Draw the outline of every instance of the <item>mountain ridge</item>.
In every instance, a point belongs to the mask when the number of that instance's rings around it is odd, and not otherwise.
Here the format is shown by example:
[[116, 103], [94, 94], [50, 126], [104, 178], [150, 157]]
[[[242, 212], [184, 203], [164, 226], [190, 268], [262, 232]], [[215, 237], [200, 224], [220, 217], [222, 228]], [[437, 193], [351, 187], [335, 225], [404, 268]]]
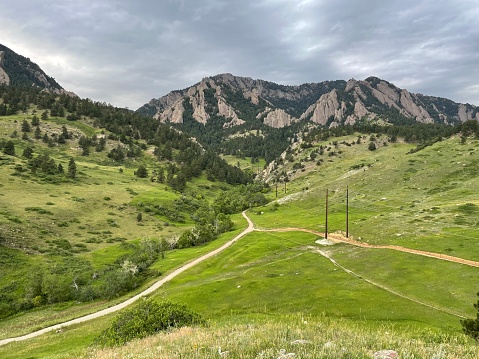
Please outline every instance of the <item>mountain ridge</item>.
[[[342, 80], [303, 84], [294, 86], [280, 85], [268, 81], [236, 76], [227, 73], [205, 78], [199, 82], [185, 89], [172, 91], [166, 95], [152, 100], [137, 110], [143, 114], [155, 117], [162, 122], [183, 123], [188, 115], [195, 120], [204, 124], [217, 114], [225, 119], [224, 127], [239, 125], [255, 119], [271, 127], [280, 128], [302, 120], [310, 121], [321, 125], [334, 126], [345, 124], [352, 124], [364, 118], [371, 120], [381, 119], [390, 122], [407, 119], [423, 123], [446, 123], [451, 124], [473, 120], [479, 121], [479, 108], [473, 105], [457, 103], [449, 99], [412, 93], [391, 83], [376, 77], [369, 77], [364, 80], [351, 79], [347, 81]], [[245, 116], [244, 111], [238, 107], [239, 93], [242, 97], [242, 106], [248, 106], [255, 114], [255, 118]], [[189, 101], [193, 112], [189, 115], [185, 107], [185, 101]]]
[[28, 58], [18, 54], [9, 48], [1, 44], [0, 45], [0, 85], [9, 85], [25, 87], [36, 86], [56, 94], [64, 94], [74, 96], [78, 96], [72, 92], [66, 90], [51, 77], [44, 72], [39, 66]]

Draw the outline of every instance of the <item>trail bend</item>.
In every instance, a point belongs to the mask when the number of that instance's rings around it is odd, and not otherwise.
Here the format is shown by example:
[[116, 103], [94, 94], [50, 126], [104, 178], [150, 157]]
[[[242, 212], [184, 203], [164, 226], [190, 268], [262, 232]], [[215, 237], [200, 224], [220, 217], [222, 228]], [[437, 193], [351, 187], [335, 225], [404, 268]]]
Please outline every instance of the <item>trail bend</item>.
[[[376, 249], [389, 249], [403, 252], [442, 260], [467, 265], [473, 267], [479, 267], [479, 262], [465, 259], [440, 253], [418, 250], [400, 246], [392, 245], [374, 245], [349, 238], [337, 233], [328, 233], [328, 238], [338, 243], [346, 243], [358, 247]], [[261, 229], [257, 228], [253, 229], [256, 231], [269, 232], [277, 232], [300, 231], [315, 234], [324, 237], [324, 233], [302, 228], [293, 228], [289, 227], [287, 228]]]
[[[310, 233], [325, 237], [323, 233], [303, 228], [283, 228], [267, 229], [255, 228], [253, 223], [246, 214], [246, 210], [241, 213], [248, 223], [248, 227], [232, 239], [216, 249], [203, 255], [192, 261], [181, 266], [156, 282], [148, 288], [140, 293], [118, 304], [91, 314], [53, 325], [22, 336], [13, 337], [0, 340], [0, 346], [13, 342], [21, 341], [33, 338], [49, 332], [58, 330], [65, 327], [81, 323], [107, 315], [118, 311], [130, 305], [139, 299], [152, 293], [158, 289], [164, 284], [170, 281], [177, 276], [187, 270], [225, 250], [247, 234], [254, 231], [265, 232], [277, 232], [300, 231]], [[389, 245], [373, 245], [342, 236], [343, 235], [335, 233], [329, 234], [327, 238], [339, 243], [345, 243], [359, 247], [365, 248], [386, 249], [390, 249], [457, 263], [475, 267], [479, 267], [479, 262], [433, 252], [422, 251], [399, 246]]]
[[178, 268], [156, 282], [148, 288], [140, 293], [118, 304], [91, 314], [76, 318], [71, 320], [47, 327], [25, 335], [0, 340], [0, 346], [13, 342], [21, 341], [33, 338], [49, 332], [58, 330], [65, 327], [81, 323], [107, 315], [118, 311], [128, 306], [143, 297], [152, 293], [166, 283], [185, 271], [210, 258], [226, 249], [247, 234], [253, 231], [254, 227], [253, 223], [249, 218], [244, 211], [242, 214], [248, 223], [248, 227], [232, 239], [216, 249], [207, 253], [200, 257]]

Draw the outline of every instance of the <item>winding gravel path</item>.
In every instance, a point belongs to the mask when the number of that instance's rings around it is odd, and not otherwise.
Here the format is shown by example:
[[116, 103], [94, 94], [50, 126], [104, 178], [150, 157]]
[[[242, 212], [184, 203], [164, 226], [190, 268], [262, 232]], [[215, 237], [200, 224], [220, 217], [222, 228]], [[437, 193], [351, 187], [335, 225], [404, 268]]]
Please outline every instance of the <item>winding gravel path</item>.
[[248, 227], [234, 238], [218, 248], [182, 266], [172, 272], [152, 285], [144, 291], [121, 303], [94, 313], [71, 320], [51, 326], [45, 328], [22, 336], [14, 337], [0, 340], [0, 346], [4, 345], [11, 342], [27, 340], [55, 330], [75, 324], [81, 323], [107, 315], [118, 311], [128, 306], [141, 298], [154, 292], [164, 284], [185, 271], [193, 267], [203, 261], [219, 253], [229, 247], [234, 243], [247, 234], [253, 231], [254, 227], [252, 221], [247, 217], [245, 212], [241, 213], [248, 222]]
[[[27, 340], [55, 330], [75, 324], [81, 323], [107, 315], [118, 311], [128, 306], [141, 298], [154, 292], [164, 284], [185, 271], [193, 267], [203, 261], [219, 253], [227, 248], [247, 234], [254, 231], [273, 232], [302, 231], [312, 233], [324, 237], [324, 233], [318, 232], [311, 230], [299, 228], [255, 229], [253, 223], [249, 218], [244, 211], [242, 214], [248, 223], [248, 227], [234, 238], [218, 248], [180, 267], [155, 283], [144, 291], [121, 303], [94, 313], [61, 323], [21, 336], [0, 340], [0, 346], [4, 345], [11, 342]], [[372, 245], [336, 234], [328, 234], [328, 238], [332, 239], [333, 241], [347, 243], [356, 246], [370, 248], [389, 249], [430, 257], [453, 262], [475, 267], [479, 267], [479, 262], [464, 259], [447, 255], [390, 245]], [[399, 294], [384, 287], [383, 288], [395, 294]], [[439, 309], [423, 303], [415, 302], [426, 305], [435, 309]], [[372, 284], [379, 286], [378, 284], [368, 281]], [[448, 314], [459, 315], [450, 312]], [[334, 260], [334, 265], [338, 265]]]

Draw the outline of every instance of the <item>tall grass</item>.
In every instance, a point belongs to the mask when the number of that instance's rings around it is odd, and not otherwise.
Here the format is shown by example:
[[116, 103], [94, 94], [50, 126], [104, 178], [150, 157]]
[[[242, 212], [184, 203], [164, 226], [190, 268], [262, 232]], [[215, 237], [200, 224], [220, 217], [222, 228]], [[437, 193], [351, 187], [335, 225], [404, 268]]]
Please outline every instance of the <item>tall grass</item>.
[[207, 328], [183, 328], [136, 341], [121, 347], [109, 349], [91, 348], [76, 356], [79, 359], [142, 358], [192, 358], [220, 358], [218, 349], [228, 352], [226, 358], [253, 358], [272, 359], [281, 358], [282, 349], [287, 353], [294, 353], [296, 358], [312, 359], [329, 358], [372, 358], [374, 353], [381, 350], [395, 350], [401, 358], [478, 358], [479, 348], [463, 335], [446, 335], [430, 330], [419, 331], [413, 328], [398, 328], [393, 324], [372, 325], [366, 322], [343, 319], [332, 319], [324, 316], [314, 317], [297, 314], [278, 319], [261, 317], [251, 318], [243, 323], [238, 323], [238, 317], [224, 323], [213, 323]]

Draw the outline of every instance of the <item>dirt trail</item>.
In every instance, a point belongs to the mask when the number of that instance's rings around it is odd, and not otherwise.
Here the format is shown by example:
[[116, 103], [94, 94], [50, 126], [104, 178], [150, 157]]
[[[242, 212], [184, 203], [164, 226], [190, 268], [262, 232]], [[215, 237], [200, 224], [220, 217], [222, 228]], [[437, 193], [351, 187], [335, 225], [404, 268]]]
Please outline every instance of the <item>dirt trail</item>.
[[[373, 245], [355, 240], [351, 238], [349, 238], [337, 233], [328, 233], [328, 238], [336, 242], [348, 243], [348, 244], [364, 248], [381, 249], [390, 249], [408, 253], [418, 255], [439, 259], [475, 267], [479, 267], [479, 262], [465, 259], [444, 254], [413, 249], [400, 246], [390, 245]], [[285, 228], [263, 229], [255, 228], [255, 231], [272, 232], [278, 232], [299, 231], [311, 233], [320, 236], [324, 237], [324, 233], [302, 228]]]
[[[248, 227], [234, 238], [218, 248], [180, 267], [155, 283], [144, 291], [121, 303], [94, 313], [51, 326], [45, 328], [26, 335], [0, 340], [0, 346], [4, 345], [11, 342], [27, 340], [49, 332], [58, 330], [64, 327], [84, 322], [110, 314], [125, 308], [139, 299], [154, 292], [164, 284], [180, 274], [207, 259], [219, 253], [229, 247], [234, 243], [247, 234], [254, 231], [273, 232], [304, 231], [324, 237], [324, 233], [319, 232], [302, 228], [288, 228], [262, 229], [254, 228], [253, 222], [249, 218], [244, 211], [242, 214], [248, 223]], [[347, 243], [355, 246], [367, 248], [388, 249], [396, 250], [413, 254], [425, 256], [467, 265], [477, 267], [479, 267], [479, 262], [464, 259], [447, 255], [419, 250], [411, 249], [399, 246], [387, 245], [372, 245], [349, 238], [336, 233], [334, 234], [328, 234], [328, 239], [332, 239], [333, 241]]]
[[144, 291], [121, 303], [94, 313], [61, 323], [21, 336], [0, 340], [0, 346], [4, 345], [11, 342], [27, 340], [58, 329], [75, 324], [81, 323], [110, 314], [125, 308], [139, 299], [154, 292], [164, 284], [180, 274], [207, 259], [219, 253], [229, 247], [234, 243], [247, 234], [253, 231], [254, 227], [252, 222], [246, 215], [244, 211], [242, 214], [248, 223], [248, 227], [234, 238], [218, 248], [182, 266], [172, 272], [152, 285]]

